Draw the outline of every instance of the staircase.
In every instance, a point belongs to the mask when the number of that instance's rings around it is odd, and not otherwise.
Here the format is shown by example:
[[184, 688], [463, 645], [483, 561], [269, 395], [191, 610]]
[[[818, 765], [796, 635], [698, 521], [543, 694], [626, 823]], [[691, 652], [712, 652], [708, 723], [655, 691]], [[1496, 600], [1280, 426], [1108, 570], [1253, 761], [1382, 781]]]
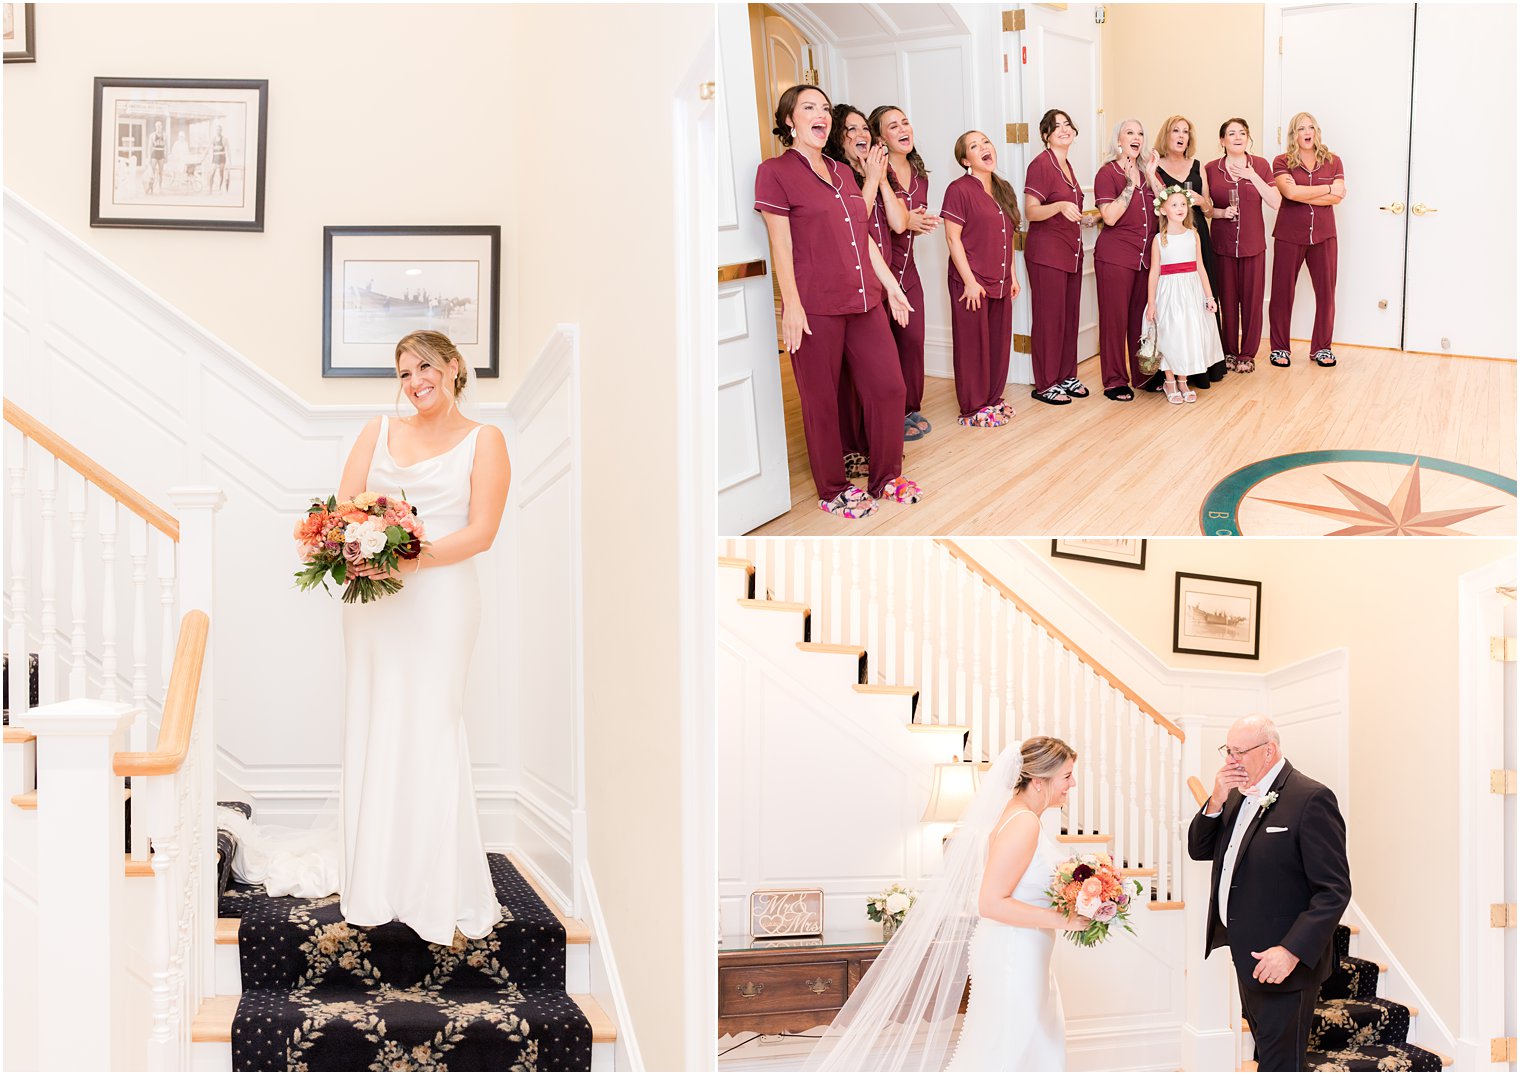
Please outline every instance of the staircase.
[[[400, 923], [370, 928], [351, 927], [342, 920], [337, 896], [314, 899], [268, 896], [262, 888], [233, 881], [220, 896], [216, 938], [217, 995], [206, 1000], [190, 1028], [195, 1070], [519, 1070], [612, 1071], [615, 1031], [611, 1021], [590, 995], [589, 929], [557, 911], [522, 862], [498, 853], [487, 856], [505, 918], [487, 937], [472, 941], [458, 936], [451, 948], [428, 944]], [[224, 803], [249, 815], [246, 804]]]

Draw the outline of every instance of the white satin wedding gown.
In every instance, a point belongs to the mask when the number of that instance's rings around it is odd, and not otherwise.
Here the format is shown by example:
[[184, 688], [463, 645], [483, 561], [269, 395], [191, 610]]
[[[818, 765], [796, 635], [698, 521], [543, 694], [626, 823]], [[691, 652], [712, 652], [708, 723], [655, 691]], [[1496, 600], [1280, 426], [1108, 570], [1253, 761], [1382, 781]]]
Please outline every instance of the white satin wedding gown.
[[[946, 1071], [1065, 1071], [1066, 1061], [1064, 1017], [1058, 988], [1050, 967], [1056, 931], [1012, 926], [980, 917], [970, 943], [970, 999], [954, 1054]], [[1010, 895], [1016, 900], [1043, 908], [1052, 905], [1045, 893], [1062, 854], [1060, 848], [1042, 829], [1032, 860]], [[1022, 809], [1003, 821], [1005, 826], [1021, 815], [1034, 812]]]
[[[338, 826], [304, 832], [252, 824], [232, 810], [218, 810], [219, 822], [240, 837], [232, 871], [242, 880], [264, 884], [270, 895], [318, 897], [340, 892], [343, 916], [353, 925], [372, 926], [400, 920], [432, 944], [450, 945], [457, 929], [471, 939], [486, 936], [501, 917], [480, 834], [464, 719], [465, 684], [482, 612], [475, 560], [444, 566], [425, 566], [395, 595], [343, 606], [346, 708]], [[401, 496], [416, 507], [429, 541], [436, 541], [467, 525], [478, 426], [450, 450], [408, 466], [397, 464], [388, 450], [388, 421], [383, 417], [365, 489]]]

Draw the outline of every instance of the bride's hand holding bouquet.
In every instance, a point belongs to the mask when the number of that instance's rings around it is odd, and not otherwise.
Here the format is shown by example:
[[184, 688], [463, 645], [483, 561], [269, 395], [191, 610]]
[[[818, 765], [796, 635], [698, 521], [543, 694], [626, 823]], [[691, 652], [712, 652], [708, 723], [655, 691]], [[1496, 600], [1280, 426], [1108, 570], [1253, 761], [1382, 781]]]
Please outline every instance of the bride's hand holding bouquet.
[[1057, 866], [1047, 893], [1055, 910], [1066, 918], [1069, 924], [1064, 929], [1066, 937], [1081, 947], [1091, 947], [1106, 940], [1113, 925], [1117, 924], [1129, 932], [1135, 932], [1128, 920], [1131, 902], [1142, 891], [1141, 882], [1125, 878], [1109, 854], [1081, 854], [1062, 862]]

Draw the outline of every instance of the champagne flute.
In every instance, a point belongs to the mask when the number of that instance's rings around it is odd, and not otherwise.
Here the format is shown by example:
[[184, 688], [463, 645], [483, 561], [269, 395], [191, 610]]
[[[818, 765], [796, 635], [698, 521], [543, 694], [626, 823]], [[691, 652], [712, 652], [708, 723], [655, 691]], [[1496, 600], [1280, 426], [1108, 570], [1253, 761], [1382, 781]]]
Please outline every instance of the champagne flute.
[[1230, 190], [1229, 197], [1229, 206], [1237, 212], [1235, 218], [1238, 222], [1239, 207], [1240, 203], [1240, 193], [1237, 185]]

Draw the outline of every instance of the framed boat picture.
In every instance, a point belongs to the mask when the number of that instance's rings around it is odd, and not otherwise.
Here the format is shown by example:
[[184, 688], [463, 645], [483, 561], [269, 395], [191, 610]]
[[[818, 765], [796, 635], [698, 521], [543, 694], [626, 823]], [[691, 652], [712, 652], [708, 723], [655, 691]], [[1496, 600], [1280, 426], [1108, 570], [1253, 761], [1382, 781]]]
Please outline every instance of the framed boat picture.
[[0, 12], [3, 16], [3, 50], [5, 63], [36, 62], [35, 25], [35, 3], [2, 3], [0, 7]]
[[105, 227], [262, 232], [264, 228], [268, 80], [209, 80], [96, 77], [94, 93], [90, 226]]
[[1258, 660], [1260, 655], [1261, 600], [1262, 583], [1255, 581], [1176, 572], [1173, 652]]
[[1144, 570], [1146, 555], [1146, 539], [1102, 538], [1067, 538], [1063, 539], [1052, 539], [1051, 556], [1056, 557]]
[[395, 377], [395, 344], [413, 331], [432, 330], [447, 335], [479, 378], [499, 377], [499, 307], [500, 226], [331, 226], [324, 228], [323, 282], [323, 377]]

